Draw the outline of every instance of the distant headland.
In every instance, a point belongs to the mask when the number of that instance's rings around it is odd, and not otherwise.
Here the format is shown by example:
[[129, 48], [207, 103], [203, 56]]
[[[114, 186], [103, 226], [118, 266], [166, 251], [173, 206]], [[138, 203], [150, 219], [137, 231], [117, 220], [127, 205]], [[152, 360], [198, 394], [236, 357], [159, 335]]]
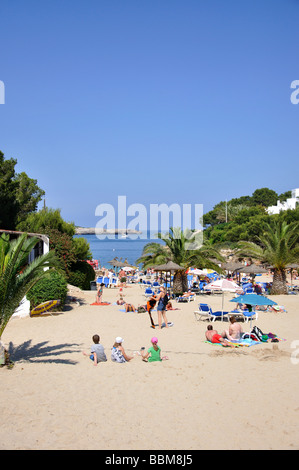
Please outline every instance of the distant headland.
[[137, 234], [141, 234], [142, 232], [137, 230], [131, 229], [104, 229], [106, 228], [101, 229], [92, 227], [76, 227], [75, 230], [75, 234], [79, 235], [90, 234], [96, 234], [94, 233], [101, 234], [114, 234], [119, 235], [117, 234], [124, 235]]

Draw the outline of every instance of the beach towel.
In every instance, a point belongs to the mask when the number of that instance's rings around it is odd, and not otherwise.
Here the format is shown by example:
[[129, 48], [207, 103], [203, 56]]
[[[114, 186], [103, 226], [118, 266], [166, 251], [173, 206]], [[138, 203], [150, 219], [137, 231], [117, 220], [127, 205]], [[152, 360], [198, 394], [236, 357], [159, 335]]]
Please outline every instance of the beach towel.
[[[261, 344], [261, 342], [252, 340], [253, 339], [245, 338], [247, 339], [242, 339], [238, 341], [228, 341], [228, 343], [229, 343], [235, 347], [249, 347], [257, 344]], [[226, 346], [225, 346], [221, 343], [213, 343], [207, 340], [203, 342], [213, 345], [219, 345], [223, 347], [228, 347]]]
[[278, 305], [275, 305], [271, 306], [271, 309], [276, 312], [286, 312], [286, 309], [282, 306]]
[[92, 306], [96, 305], [101, 306], [106, 305], [110, 305], [110, 303], [108, 302], [103, 302], [97, 303], [99, 302], [95, 302], [89, 305], [94, 305]]

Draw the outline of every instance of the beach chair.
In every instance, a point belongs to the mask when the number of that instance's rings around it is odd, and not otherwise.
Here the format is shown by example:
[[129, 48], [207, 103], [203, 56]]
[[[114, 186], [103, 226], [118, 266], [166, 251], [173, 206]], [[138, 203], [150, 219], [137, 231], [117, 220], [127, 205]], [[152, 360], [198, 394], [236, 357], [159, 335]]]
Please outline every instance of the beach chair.
[[258, 318], [258, 313], [257, 311], [253, 311], [249, 312], [248, 310], [243, 310], [243, 313], [242, 311], [244, 318], [245, 321], [246, 319], [247, 324], [250, 319], [253, 320], [257, 320]]
[[258, 312], [255, 311], [249, 312], [249, 310], [242, 310], [236, 309], [234, 310], [233, 310], [228, 313], [229, 319], [232, 315], [233, 316], [241, 317], [243, 321], [248, 323], [249, 320], [257, 320], [258, 318]]
[[254, 289], [250, 287], [246, 288], [245, 287], [244, 291], [246, 294], [250, 294], [254, 293]]
[[150, 288], [146, 288], [148, 289], [145, 289], [144, 295], [147, 297], [150, 297], [154, 295], [154, 291]]
[[110, 287], [117, 287], [117, 278], [112, 278], [110, 281]]
[[180, 296], [176, 298], [176, 301], [179, 302], [189, 302], [195, 300], [195, 298], [194, 293], [193, 295], [185, 296]]
[[221, 318], [228, 314], [228, 312], [224, 312], [220, 311], [213, 312], [211, 307], [207, 304], [200, 303], [198, 311], [194, 311], [194, 313], [196, 320], [201, 320], [202, 318], [207, 319], [214, 322], [217, 318]]

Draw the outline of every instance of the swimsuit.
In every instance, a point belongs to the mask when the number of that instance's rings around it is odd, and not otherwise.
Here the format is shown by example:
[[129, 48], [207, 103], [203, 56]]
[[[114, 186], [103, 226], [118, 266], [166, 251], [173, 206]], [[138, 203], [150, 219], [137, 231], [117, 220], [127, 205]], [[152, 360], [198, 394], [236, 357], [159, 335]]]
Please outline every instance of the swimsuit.
[[214, 334], [211, 341], [213, 343], [220, 343], [220, 338], [221, 338], [223, 337], [219, 334]]
[[158, 311], [164, 311], [166, 306], [165, 305], [164, 299], [165, 295], [163, 298], [162, 296], [159, 300], [157, 308]]
[[111, 350], [111, 360], [114, 362], [122, 363], [126, 362], [126, 360], [123, 355], [121, 351], [118, 348], [114, 347]]

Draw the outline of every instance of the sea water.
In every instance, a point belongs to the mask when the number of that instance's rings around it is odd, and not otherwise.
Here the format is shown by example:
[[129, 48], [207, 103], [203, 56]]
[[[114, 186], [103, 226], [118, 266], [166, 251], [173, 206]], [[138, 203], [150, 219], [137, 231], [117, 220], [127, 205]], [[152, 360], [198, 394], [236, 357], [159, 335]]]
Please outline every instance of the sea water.
[[126, 258], [129, 264], [136, 266], [136, 261], [142, 254], [144, 246], [148, 243], [153, 242], [165, 244], [160, 239], [154, 238], [154, 234], [147, 232], [146, 235], [146, 239], [142, 238], [132, 239], [129, 234], [126, 239], [116, 235], [114, 239], [105, 238], [100, 240], [95, 234], [75, 235], [75, 237], [85, 238], [89, 244], [93, 259], [98, 260], [101, 267], [111, 268], [112, 266], [108, 262], [116, 257], [124, 262]]

